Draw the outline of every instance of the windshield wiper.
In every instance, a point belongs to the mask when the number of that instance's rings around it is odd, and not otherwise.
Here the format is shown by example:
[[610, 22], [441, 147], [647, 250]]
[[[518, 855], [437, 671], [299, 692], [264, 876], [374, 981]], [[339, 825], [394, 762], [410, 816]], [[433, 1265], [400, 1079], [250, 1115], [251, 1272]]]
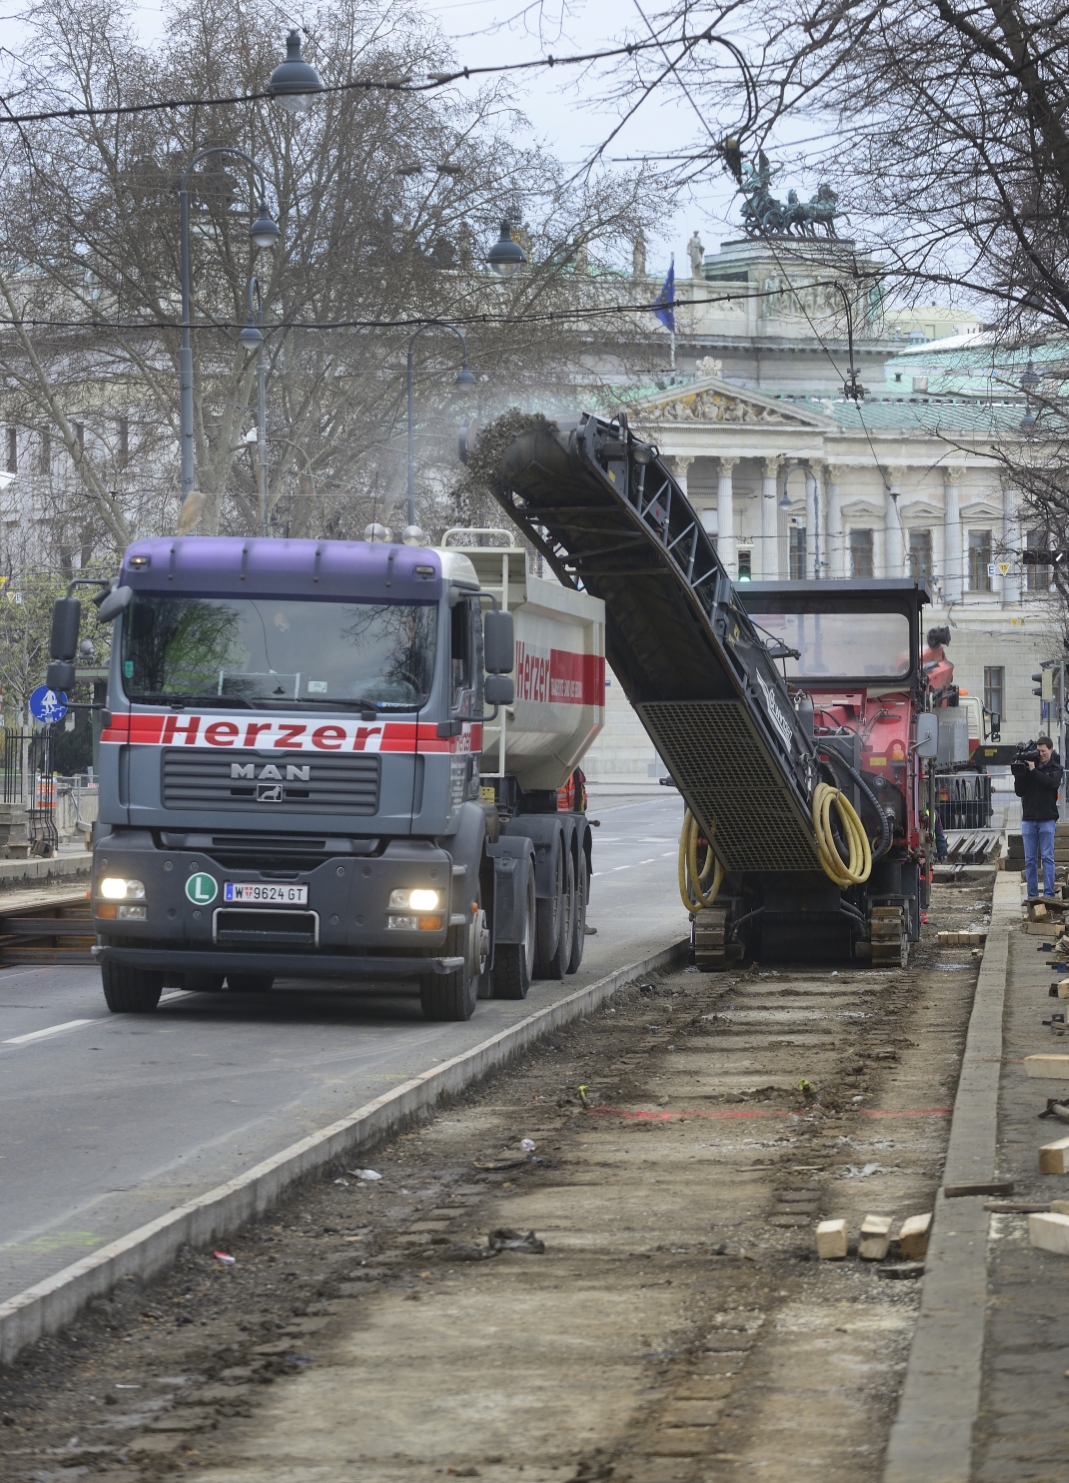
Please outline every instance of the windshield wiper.
[[427, 700], [331, 700], [327, 697], [309, 696], [294, 702], [300, 706], [332, 706], [336, 709], [355, 710], [370, 710], [421, 710], [427, 705]]
[[149, 693], [138, 695], [132, 694], [127, 697], [133, 703], [167, 706], [174, 709], [180, 709], [192, 705], [221, 708], [232, 707], [253, 708], [250, 701], [241, 697], [222, 697], [215, 695]]

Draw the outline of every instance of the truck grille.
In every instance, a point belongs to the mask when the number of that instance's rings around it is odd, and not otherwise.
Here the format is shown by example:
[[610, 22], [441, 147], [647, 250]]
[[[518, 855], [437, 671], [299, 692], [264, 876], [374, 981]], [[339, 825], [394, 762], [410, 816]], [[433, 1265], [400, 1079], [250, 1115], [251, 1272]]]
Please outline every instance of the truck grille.
[[318, 938], [318, 919], [316, 913], [295, 910], [273, 911], [266, 909], [221, 909], [216, 910], [214, 933], [216, 944], [255, 947], [316, 947]]
[[310, 756], [305, 752], [276, 762], [255, 753], [219, 753], [198, 749], [170, 749], [163, 751], [161, 789], [164, 807], [175, 809], [211, 808], [255, 813], [268, 822], [272, 815], [300, 812], [305, 814], [374, 816], [379, 809], [380, 759], [375, 753], [350, 756]]

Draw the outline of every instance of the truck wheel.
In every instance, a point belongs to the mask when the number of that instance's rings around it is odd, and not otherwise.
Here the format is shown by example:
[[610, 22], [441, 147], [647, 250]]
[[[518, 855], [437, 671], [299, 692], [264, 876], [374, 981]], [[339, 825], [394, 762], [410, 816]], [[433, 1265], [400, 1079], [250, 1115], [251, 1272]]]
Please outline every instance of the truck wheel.
[[528, 869], [523, 930], [523, 940], [516, 944], [496, 944], [493, 974], [493, 992], [495, 999], [524, 1000], [529, 990], [535, 966], [535, 954], [537, 903], [533, 869]]
[[552, 894], [547, 898], [538, 898], [536, 918], [536, 953], [535, 978], [543, 978], [559, 976], [551, 971], [550, 965], [559, 947], [564, 890], [564, 849], [562, 841], [557, 849]]
[[557, 945], [547, 965], [547, 972], [542, 976], [562, 980], [568, 971], [573, 951], [573, 925], [576, 913], [576, 889], [574, 864], [570, 851], [562, 851], [563, 871], [563, 886]]
[[226, 978], [227, 986], [230, 991], [238, 993], [265, 993], [271, 990], [274, 980], [273, 976], [265, 974], [228, 974]]
[[163, 986], [163, 973], [133, 968], [111, 962], [105, 962], [102, 966], [102, 980], [105, 999], [109, 1010], [114, 1013], [148, 1013], [157, 1009]]
[[420, 997], [424, 1018], [436, 1022], [456, 1022], [470, 1019], [477, 1004], [480, 979], [485, 967], [487, 943], [481, 924], [485, 919], [481, 910], [466, 927], [451, 928], [447, 938], [445, 956], [463, 956], [464, 962], [461, 968], [445, 974], [427, 974], [420, 978]]
[[581, 964], [585, 943], [586, 918], [590, 879], [585, 854], [580, 851], [575, 893], [575, 903], [571, 953], [567, 970], [569, 974], [577, 972]]

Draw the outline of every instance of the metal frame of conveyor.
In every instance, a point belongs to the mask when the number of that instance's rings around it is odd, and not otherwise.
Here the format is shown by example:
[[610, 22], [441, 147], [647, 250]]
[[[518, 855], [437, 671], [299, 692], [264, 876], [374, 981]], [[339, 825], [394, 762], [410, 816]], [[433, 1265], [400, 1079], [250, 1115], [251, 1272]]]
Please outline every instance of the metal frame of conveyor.
[[605, 602], [607, 658], [689, 807], [714, 841], [725, 869], [760, 872], [819, 870], [811, 820], [811, 799], [819, 769], [810, 734], [797, 714], [774, 660], [785, 652], [765, 643], [742, 605], [701, 521], [653, 446], [633, 436], [624, 413], [611, 422], [587, 413], [569, 430], [540, 419], [514, 437], [504, 455], [505, 487], [494, 492], [508, 513], [566, 586], [585, 589]]

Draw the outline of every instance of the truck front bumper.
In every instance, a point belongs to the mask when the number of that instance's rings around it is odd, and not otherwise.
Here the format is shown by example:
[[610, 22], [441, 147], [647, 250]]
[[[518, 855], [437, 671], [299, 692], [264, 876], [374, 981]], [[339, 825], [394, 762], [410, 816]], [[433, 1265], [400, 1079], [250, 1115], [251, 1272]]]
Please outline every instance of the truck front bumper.
[[410, 979], [429, 973], [446, 974], [460, 969], [465, 961], [462, 957], [380, 956], [345, 954], [264, 952], [160, 948], [107, 945], [93, 947], [91, 951], [98, 962], [110, 962], [136, 968], [159, 971], [170, 977], [189, 972], [214, 974], [269, 975], [275, 977], [326, 978], [367, 980]]

